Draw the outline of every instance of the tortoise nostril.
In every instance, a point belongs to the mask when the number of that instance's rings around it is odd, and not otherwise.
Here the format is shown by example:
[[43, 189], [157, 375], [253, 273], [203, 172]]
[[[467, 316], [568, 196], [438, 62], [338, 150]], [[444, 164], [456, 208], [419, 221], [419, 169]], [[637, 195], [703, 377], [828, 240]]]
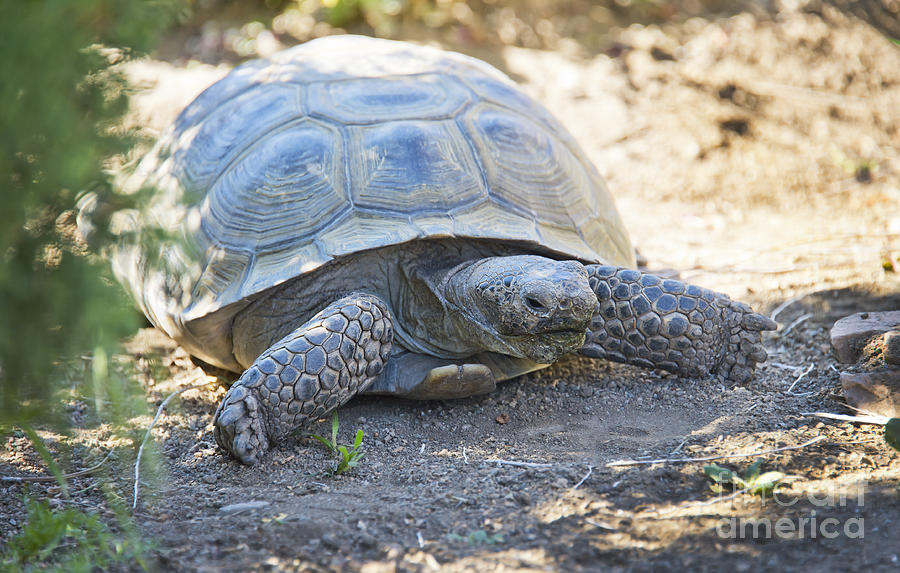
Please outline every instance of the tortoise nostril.
[[531, 309], [538, 312], [547, 312], [549, 309], [544, 303], [535, 297], [531, 296], [526, 296], [524, 299], [525, 304]]

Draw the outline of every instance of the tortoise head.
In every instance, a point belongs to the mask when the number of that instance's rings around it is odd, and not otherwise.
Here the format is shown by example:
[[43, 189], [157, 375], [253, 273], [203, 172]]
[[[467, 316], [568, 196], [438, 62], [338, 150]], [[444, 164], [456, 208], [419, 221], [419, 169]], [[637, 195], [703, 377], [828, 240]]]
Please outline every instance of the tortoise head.
[[470, 331], [478, 336], [486, 350], [529, 359], [539, 363], [552, 363], [563, 355], [579, 348], [584, 344], [586, 330], [597, 304], [597, 297], [590, 288], [586, 271], [582, 265], [574, 261], [558, 261], [538, 256], [521, 255], [515, 256], [485, 258], [458, 268], [447, 280], [449, 298]]

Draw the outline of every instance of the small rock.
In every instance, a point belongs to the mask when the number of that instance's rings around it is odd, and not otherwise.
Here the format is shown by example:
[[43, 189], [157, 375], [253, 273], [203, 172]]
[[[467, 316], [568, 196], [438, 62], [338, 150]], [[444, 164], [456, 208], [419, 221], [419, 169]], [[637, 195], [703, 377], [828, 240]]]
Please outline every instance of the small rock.
[[889, 331], [900, 329], [900, 311], [887, 311], [885, 312], [859, 313], [842, 318], [835, 323], [831, 330], [831, 343], [836, 352], [839, 361], [845, 363], [852, 363], [856, 362], [863, 348], [872, 337], [883, 334]]
[[213, 474], [209, 473], [202, 475], [201, 480], [205, 483], [210, 484], [214, 484], [217, 480], [217, 476]]
[[523, 506], [527, 506], [531, 504], [531, 497], [528, 493], [523, 491], [520, 491], [513, 494], [513, 498], [519, 505]]
[[884, 346], [883, 350], [884, 356], [884, 361], [887, 363], [896, 365], [900, 364], [900, 332], [896, 331], [890, 331], [884, 334]]
[[248, 510], [257, 509], [271, 505], [268, 501], [256, 500], [255, 501], [243, 502], [224, 506], [219, 509], [219, 513], [233, 514]]
[[357, 537], [357, 541], [360, 547], [369, 549], [375, 547], [377, 543], [376, 538], [370, 534], [366, 532], [361, 532]]
[[900, 370], [892, 369], [873, 372], [857, 373], [841, 373], [840, 378], [844, 396], [848, 403], [858, 409], [873, 413], [890, 417], [900, 417]]
[[341, 543], [337, 536], [333, 533], [329, 532], [321, 535], [321, 542], [322, 546], [332, 550], [337, 550], [341, 547]]
[[495, 419], [497, 423], [503, 425], [507, 424], [510, 420], [510, 419], [509, 415], [505, 413], [500, 413]]

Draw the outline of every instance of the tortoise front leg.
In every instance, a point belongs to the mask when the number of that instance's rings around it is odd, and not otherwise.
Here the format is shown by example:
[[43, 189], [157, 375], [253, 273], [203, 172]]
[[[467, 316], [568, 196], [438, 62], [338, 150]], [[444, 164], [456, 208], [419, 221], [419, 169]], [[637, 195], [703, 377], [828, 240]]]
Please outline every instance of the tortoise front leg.
[[272, 443], [295, 429], [311, 422], [350, 400], [357, 393], [364, 390], [381, 373], [390, 354], [393, 331], [393, 322], [385, 303], [372, 295], [354, 294], [341, 299], [325, 308], [306, 323], [268, 348], [242, 375], [228, 391], [214, 417], [215, 437], [218, 445], [245, 464], [255, 464]]
[[658, 368], [692, 377], [718, 374], [737, 383], [751, 379], [757, 363], [765, 361], [768, 355], [760, 343], [762, 330], [773, 330], [778, 326], [772, 320], [755, 312], [746, 304], [732, 300], [726, 295], [706, 289], [634, 270], [598, 265], [586, 265], [590, 285], [598, 299], [598, 306], [588, 330], [586, 342], [581, 351], [584, 355], [651, 368]]

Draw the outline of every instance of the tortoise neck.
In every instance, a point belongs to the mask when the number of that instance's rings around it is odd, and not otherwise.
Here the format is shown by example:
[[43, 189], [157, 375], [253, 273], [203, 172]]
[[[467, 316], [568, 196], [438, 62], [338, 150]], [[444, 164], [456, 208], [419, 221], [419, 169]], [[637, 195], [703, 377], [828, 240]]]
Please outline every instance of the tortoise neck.
[[474, 290], [482, 274], [482, 267], [498, 257], [490, 257], [469, 260], [431, 273], [428, 279], [428, 287], [434, 298], [441, 306], [443, 317], [443, 332], [452, 336], [451, 340], [467, 340], [469, 354], [486, 351], [490, 351], [517, 357], [517, 352], [496, 332], [483, 314], [474, 296]]
[[396, 326], [398, 342], [409, 350], [441, 357], [455, 359], [468, 357], [483, 350], [479, 337], [472, 337], [473, 330], [477, 325], [459, 308], [465, 308], [465, 293], [461, 285], [465, 275], [459, 276], [465, 269], [477, 261], [453, 262], [442, 266], [437, 260], [425, 265], [421, 259], [401, 265], [402, 281], [391, 291], [392, 305], [400, 319]]

